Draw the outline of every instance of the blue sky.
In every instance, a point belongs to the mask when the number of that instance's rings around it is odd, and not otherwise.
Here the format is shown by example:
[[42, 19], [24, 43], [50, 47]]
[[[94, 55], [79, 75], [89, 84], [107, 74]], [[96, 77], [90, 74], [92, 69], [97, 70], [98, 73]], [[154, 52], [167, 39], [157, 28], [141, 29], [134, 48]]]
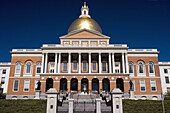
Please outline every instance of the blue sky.
[[90, 9], [90, 14], [92, 18], [98, 22], [102, 29], [103, 34], [107, 35], [111, 37], [110, 43], [123, 44], [123, 43], [128, 44], [129, 48], [144, 49], [157, 48], [160, 52], [159, 57], [159, 61], [170, 61], [170, 9], [170, 0], [4, 0], [0, 0], [0, 58], [0, 62], [6, 62], [11, 60], [10, 52], [13, 48], [18, 49], [27, 49], [40, 48], [42, 45], [47, 43], [52, 44], [59, 43], [59, 38], [57, 37], [67, 34], [67, 31], [72, 22], [79, 17], [80, 13], [80, 9], [84, 1], [86, 1]]

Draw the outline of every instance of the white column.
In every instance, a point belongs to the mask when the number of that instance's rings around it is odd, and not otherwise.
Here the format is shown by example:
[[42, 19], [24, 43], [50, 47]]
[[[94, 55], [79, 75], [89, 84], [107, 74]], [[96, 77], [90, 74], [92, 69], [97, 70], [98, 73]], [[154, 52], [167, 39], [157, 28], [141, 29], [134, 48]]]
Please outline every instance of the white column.
[[81, 73], [81, 53], [79, 53], [79, 73]]
[[62, 72], [61, 71], [61, 53], [59, 53], [59, 57], [58, 66], [58, 73]]
[[111, 62], [111, 53], [109, 53], [109, 73], [112, 73]]
[[129, 69], [128, 60], [127, 53], [125, 54], [126, 62], [126, 73], [129, 73]]
[[55, 66], [54, 73], [57, 73], [57, 53], [55, 53]]
[[47, 67], [48, 63], [47, 65], [48, 57], [48, 53], [46, 53], [45, 64], [45, 69], [44, 73], [47, 73], [47, 71], [48, 65]]
[[112, 60], [113, 68], [112, 66], [113, 70], [113, 73], [115, 73], [115, 64], [114, 53], [112, 53]]
[[101, 53], [99, 53], [99, 73], [101, 73]]
[[125, 73], [125, 64], [124, 57], [124, 53], [122, 53], [122, 65], [123, 73]]
[[91, 73], [91, 53], [89, 53], [89, 73]]
[[68, 53], [68, 60], [69, 66], [68, 73], [71, 73], [71, 53]]
[[42, 55], [42, 60], [41, 69], [41, 73], [44, 73], [44, 52]]

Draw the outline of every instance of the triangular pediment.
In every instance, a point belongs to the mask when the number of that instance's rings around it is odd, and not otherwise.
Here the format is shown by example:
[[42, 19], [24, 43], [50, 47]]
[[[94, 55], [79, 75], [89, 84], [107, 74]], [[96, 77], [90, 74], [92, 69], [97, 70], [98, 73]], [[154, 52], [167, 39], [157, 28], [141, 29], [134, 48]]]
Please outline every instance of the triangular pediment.
[[65, 35], [59, 38], [111, 38], [100, 33], [87, 30], [81, 30], [79, 31]]

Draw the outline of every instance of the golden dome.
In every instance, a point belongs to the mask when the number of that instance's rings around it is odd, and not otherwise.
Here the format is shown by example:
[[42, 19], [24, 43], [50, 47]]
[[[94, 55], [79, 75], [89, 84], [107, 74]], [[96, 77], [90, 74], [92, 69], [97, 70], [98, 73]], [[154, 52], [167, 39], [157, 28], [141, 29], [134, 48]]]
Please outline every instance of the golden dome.
[[80, 17], [73, 22], [70, 26], [68, 30], [68, 34], [69, 33], [73, 31], [84, 29], [92, 30], [102, 33], [102, 31], [98, 23], [94, 20], [87, 16], [83, 16], [81, 17]]

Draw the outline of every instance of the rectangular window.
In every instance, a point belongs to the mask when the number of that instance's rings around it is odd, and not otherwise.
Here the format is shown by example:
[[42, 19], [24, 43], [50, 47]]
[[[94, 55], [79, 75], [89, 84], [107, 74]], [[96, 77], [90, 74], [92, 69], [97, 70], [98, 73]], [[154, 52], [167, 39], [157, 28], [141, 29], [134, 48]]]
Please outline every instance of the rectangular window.
[[3, 69], [2, 74], [6, 74], [6, 69]]
[[167, 76], [166, 75], [165, 80], [166, 84], [169, 84], [169, 77]]
[[54, 67], [55, 69], [54, 63], [50, 63], [50, 73], [54, 73]]
[[67, 72], [67, 62], [65, 60], [63, 63], [63, 72]]
[[95, 72], [97, 71], [97, 63], [98, 62], [94, 61], [92, 63], [92, 71]]
[[106, 72], [107, 71], [106, 66], [106, 62], [102, 62], [102, 72]]
[[145, 84], [145, 80], [140, 80], [140, 89], [141, 91], [145, 91], [146, 89]]
[[35, 80], [35, 91], [36, 91], [38, 87], [38, 82], [39, 84], [40, 80]]
[[0, 93], [3, 93], [3, 88], [0, 88]]
[[151, 91], [156, 91], [156, 80], [152, 80], [150, 81], [151, 85]]
[[88, 46], [87, 45], [87, 42], [83, 42], [82, 45], [84, 47]]
[[164, 73], [168, 73], [168, 69], [164, 69]]
[[25, 80], [24, 83], [24, 91], [29, 91], [29, 88], [30, 80]]
[[73, 42], [73, 46], [78, 46], [78, 42]]
[[19, 80], [14, 80], [14, 84], [13, 91], [18, 91], [19, 84]]
[[73, 71], [77, 71], [77, 67], [78, 69], [77, 65], [78, 65], [77, 61], [74, 61], [73, 64]]
[[115, 69], [115, 73], [119, 73], [119, 69]]
[[135, 91], [135, 80], [130, 80], [131, 82], [130, 83], [130, 87], [132, 91]]
[[95, 42], [93, 42], [91, 43], [94, 48], [97, 44], [96, 42]]
[[167, 87], [167, 93], [170, 93], [170, 87]]
[[41, 67], [37, 67], [36, 73], [41, 73]]
[[87, 72], [87, 62], [83, 62], [83, 66], [82, 69], [83, 67], [83, 72]]
[[2, 77], [1, 80], [1, 84], [5, 84], [5, 77]]

